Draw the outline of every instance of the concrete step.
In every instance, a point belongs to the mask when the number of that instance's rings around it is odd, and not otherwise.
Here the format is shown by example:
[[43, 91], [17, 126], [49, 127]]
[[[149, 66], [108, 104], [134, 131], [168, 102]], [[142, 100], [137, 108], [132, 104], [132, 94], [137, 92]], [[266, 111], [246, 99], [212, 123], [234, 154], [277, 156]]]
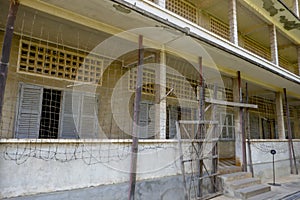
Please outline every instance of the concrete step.
[[261, 183], [260, 179], [256, 178], [245, 178], [247, 179], [242, 179], [234, 181], [228, 182], [223, 187], [223, 193], [227, 195], [228, 196], [235, 196], [235, 191], [239, 189], [245, 188], [250, 186], [257, 185]]
[[228, 174], [232, 173], [241, 172], [242, 170], [240, 166], [221, 166], [223, 167], [219, 167], [218, 172], [220, 174]]
[[263, 185], [262, 184], [258, 185], [255, 185], [240, 189], [239, 189], [234, 192], [235, 196], [235, 197], [243, 199], [248, 199], [257, 195], [259, 195], [270, 191], [271, 189], [271, 187], [267, 185]]
[[219, 178], [220, 178], [222, 183], [226, 183], [234, 180], [238, 180], [250, 178], [252, 177], [252, 174], [249, 172], [235, 172], [237, 173], [226, 174], [220, 175]]
[[248, 179], [244, 179], [233, 181], [229, 184], [229, 188], [233, 190], [235, 190], [247, 187], [253, 185], [261, 184], [261, 180], [258, 178], [246, 178]]
[[256, 195], [252, 197], [248, 198], [248, 200], [274, 200], [279, 193], [277, 192], [270, 191], [265, 193], [264, 193], [257, 195]]

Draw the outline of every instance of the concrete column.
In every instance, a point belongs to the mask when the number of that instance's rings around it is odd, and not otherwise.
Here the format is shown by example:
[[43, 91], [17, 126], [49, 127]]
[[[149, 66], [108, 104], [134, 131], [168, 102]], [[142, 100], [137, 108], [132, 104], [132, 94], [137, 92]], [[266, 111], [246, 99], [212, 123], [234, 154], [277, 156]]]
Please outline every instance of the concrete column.
[[294, 9], [293, 10], [296, 16], [299, 18], [300, 15], [299, 10], [299, 0], [294, 0]]
[[279, 139], [284, 139], [286, 138], [285, 131], [284, 120], [283, 103], [283, 97], [281, 92], [276, 92], [275, 103], [276, 101], [276, 109], [277, 125], [278, 135]]
[[[235, 152], [236, 164], [241, 167], [243, 159], [242, 156], [243, 155], [242, 148], [242, 132], [241, 128], [242, 124], [240, 114], [241, 114], [239, 109], [238, 107], [234, 107], [234, 115], [235, 133]], [[238, 80], [237, 78], [234, 78], [232, 82], [233, 84], [233, 101], [235, 102], [239, 102], [240, 100], [240, 94]]]
[[229, 0], [229, 19], [230, 37], [230, 41], [236, 45], [238, 45], [238, 32], [237, 19], [237, 15], [236, 0]]
[[300, 77], [300, 46], [298, 46], [297, 49], [298, 65], [298, 74]]
[[156, 0], [155, 2], [160, 6], [164, 8], [166, 8], [166, 0]]
[[160, 139], [166, 139], [166, 122], [167, 118], [166, 107], [166, 54], [164, 50], [162, 50], [159, 55], [160, 58], [159, 61], [160, 64], [156, 66], [155, 77], [155, 83], [156, 87], [155, 100], [156, 98], [155, 105], [155, 138]]
[[279, 65], [278, 53], [277, 36], [276, 30], [276, 26], [274, 24], [269, 26], [270, 40], [271, 60], [275, 65]]

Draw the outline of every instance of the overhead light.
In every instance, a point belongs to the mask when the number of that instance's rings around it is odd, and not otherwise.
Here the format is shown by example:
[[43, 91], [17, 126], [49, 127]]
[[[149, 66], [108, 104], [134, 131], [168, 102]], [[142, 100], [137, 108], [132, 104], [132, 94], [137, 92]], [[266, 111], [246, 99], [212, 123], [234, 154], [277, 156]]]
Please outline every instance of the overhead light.
[[131, 10], [124, 7], [118, 4], [114, 4], [113, 7], [118, 11], [123, 13], [128, 14], [132, 11]]

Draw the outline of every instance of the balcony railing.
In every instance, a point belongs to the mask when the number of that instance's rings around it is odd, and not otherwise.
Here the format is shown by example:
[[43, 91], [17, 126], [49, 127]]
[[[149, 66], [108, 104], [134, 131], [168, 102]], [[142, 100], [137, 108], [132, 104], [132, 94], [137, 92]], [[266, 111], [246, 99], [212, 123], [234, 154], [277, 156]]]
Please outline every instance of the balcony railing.
[[[215, 17], [208, 14], [204, 17], [200, 12], [200, 8], [190, 2], [186, 0], [165, 0], [166, 9], [196, 24], [229, 41], [230, 39], [230, 30], [229, 25], [223, 22]], [[239, 37], [239, 45], [249, 51], [265, 59], [271, 61], [271, 52], [269, 47], [264, 46], [258, 42], [248, 37]], [[290, 71], [291, 72], [298, 75], [299, 74], [298, 69], [298, 64], [288, 62], [288, 61], [281, 57], [279, 57], [279, 66]], [[148, 0], [157, 4], [159, 0]]]

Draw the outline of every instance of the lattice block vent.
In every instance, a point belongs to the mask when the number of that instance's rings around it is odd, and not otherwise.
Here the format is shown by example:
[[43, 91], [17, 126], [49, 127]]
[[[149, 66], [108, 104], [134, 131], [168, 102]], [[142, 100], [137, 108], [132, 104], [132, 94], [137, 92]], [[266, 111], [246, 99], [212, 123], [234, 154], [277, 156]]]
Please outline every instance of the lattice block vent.
[[102, 77], [103, 65], [104, 60], [102, 56], [89, 54], [82, 51], [70, 49], [63, 46], [56, 46], [40, 42], [40, 43], [24, 40], [20, 40], [18, 67], [18, 72], [24, 72], [40, 76], [44, 76], [61, 79], [88, 82], [101, 85], [102, 81]]
[[[143, 71], [143, 81], [142, 92], [146, 94], [155, 94], [155, 70], [150, 69], [146, 68], [144, 68]], [[137, 72], [137, 68], [132, 68], [130, 71], [129, 86], [129, 90], [131, 91], [135, 91], [136, 87]]]
[[197, 10], [195, 6], [190, 3], [186, 1], [180, 0], [166, 0], [166, 9], [167, 9], [189, 20], [192, 22], [196, 23], [197, 21]]
[[174, 89], [174, 90], [170, 95], [172, 98], [173, 96], [175, 97], [188, 100], [196, 100], [197, 96], [197, 88], [198, 84], [196, 80], [187, 80], [185, 77], [177, 75], [171, 74], [167, 74], [167, 83], [166, 81], [167, 89], [169, 90]]
[[225, 39], [229, 40], [229, 26], [222, 22], [212, 17], [210, 19], [210, 28], [211, 32], [212, 32], [224, 38]]

